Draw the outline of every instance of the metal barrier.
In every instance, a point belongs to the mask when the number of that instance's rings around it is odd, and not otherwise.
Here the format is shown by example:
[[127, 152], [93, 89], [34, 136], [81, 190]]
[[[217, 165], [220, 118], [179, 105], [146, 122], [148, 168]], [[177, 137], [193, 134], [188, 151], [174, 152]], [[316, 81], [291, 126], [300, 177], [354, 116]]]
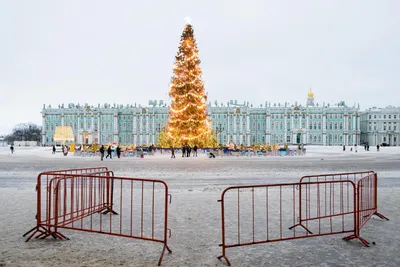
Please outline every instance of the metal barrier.
[[[368, 208], [375, 211], [367, 218], [369, 219], [373, 214], [383, 219], [390, 220], [378, 212], [377, 211], [377, 174], [373, 171], [366, 171], [364, 172], [360, 172], [338, 173], [304, 176], [300, 179], [300, 183], [318, 182], [325, 181], [332, 181], [351, 180], [357, 187], [355, 194], [357, 201], [357, 213], [362, 213], [363, 206], [368, 205]], [[308, 221], [320, 218], [315, 214], [310, 213], [311, 209], [310, 206], [312, 194], [307, 187], [299, 187], [299, 222], [290, 227], [290, 229], [299, 226], [307, 230]], [[362, 220], [357, 220], [357, 224], [358, 234], [354, 236], [345, 237], [344, 240], [349, 240], [357, 237], [364, 245], [368, 246], [368, 242], [359, 236], [359, 231], [362, 227], [358, 222], [362, 222]], [[366, 192], [359, 189], [367, 186], [363, 183], [367, 183], [368, 187], [371, 192]], [[326, 187], [322, 187], [323, 193], [326, 196], [328, 192]]]
[[119, 236], [151, 241], [164, 244], [158, 263], [160, 266], [166, 249], [171, 253], [166, 240], [171, 234], [168, 224], [168, 198], [171, 203], [171, 196], [168, 192], [168, 186], [164, 181], [156, 180], [107, 176], [101, 176], [94, 174], [58, 174], [49, 181], [47, 204], [47, 219], [39, 225], [45, 229], [39, 236], [42, 240], [48, 236], [63, 239], [68, 239], [58, 230], [65, 229]]
[[[356, 219], [356, 198], [354, 181], [348, 180], [340, 181], [325, 181], [301, 183], [273, 184], [229, 187], [223, 191], [220, 200], [221, 204], [222, 224], [222, 254], [219, 259], [224, 258], [230, 267], [230, 262], [226, 255], [226, 249], [234, 247], [318, 236], [347, 233], [357, 234]], [[302, 188], [313, 195], [309, 198], [310, 216], [303, 219], [307, 226], [298, 230], [292, 226], [289, 230], [289, 226], [296, 224], [299, 216], [300, 205], [299, 196]]]
[[378, 179], [376, 173], [373, 172], [368, 175], [358, 180], [357, 185], [357, 209], [356, 220], [357, 226], [356, 233], [352, 235], [342, 238], [346, 241], [357, 238], [366, 246], [369, 247], [369, 242], [360, 236], [361, 229], [372, 216], [375, 215], [384, 220], [389, 220], [388, 218], [378, 212], [377, 199], [377, 191]]
[[[50, 209], [49, 204], [51, 201], [52, 196], [48, 190], [50, 187], [50, 181], [54, 178], [61, 177], [61, 175], [70, 174], [82, 175], [85, 174], [91, 174], [107, 176], [114, 176], [113, 172], [108, 170], [107, 167], [96, 167], [92, 168], [85, 168], [71, 169], [59, 170], [44, 172], [40, 173], [37, 178], [36, 190], [37, 192], [37, 203], [35, 219], [36, 219], [36, 226], [31, 229], [22, 236], [24, 237], [33, 232], [27, 239], [26, 242], [28, 242], [35, 234], [39, 234], [37, 238], [43, 235], [46, 235], [50, 231], [43, 225], [47, 224], [49, 219], [52, 214], [48, 212]], [[57, 235], [52, 237], [57, 238]], [[110, 189], [107, 191], [110, 192]]]

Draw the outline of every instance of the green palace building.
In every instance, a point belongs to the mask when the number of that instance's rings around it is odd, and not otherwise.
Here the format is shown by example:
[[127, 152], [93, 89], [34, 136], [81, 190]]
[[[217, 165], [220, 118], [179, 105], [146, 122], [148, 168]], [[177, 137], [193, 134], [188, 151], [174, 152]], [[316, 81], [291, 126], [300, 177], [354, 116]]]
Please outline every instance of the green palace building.
[[[212, 123], [212, 128], [216, 131], [218, 142], [224, 144], [232, 142], [248, 145], [260, 143], [283, 144], [332, 145], [332, 146], [360, 144], [361, 130], [361, 117], [359, 105], [350, 107], [343, 102], [334, 105], [314, 103], [314, 95], [310, 90], [305, 104], [293, 103], [275, 103], [267, 102], [257, 107], [252, 105], [247, 102], [241, 103], [232, 100], [226, 103], [209, 103], [207, 110], [208, 116]], [[56, 108], [44, 105], [42, 111], [42, 145], [54, 145], [53, 137], [56, 126], [72, 126], [76, 144], [106, 143], [115, 142], [123, 144], [147, 145], [156, 144], [158, 136], [168, 121], [168, 105], [161, 100], [150, 100], [147, 106], [106, 104], [94, 106], [87, 104], [83, 105], [75, 104], [60, 105]], [[366, 136], [366, 140], [373, 140]]]

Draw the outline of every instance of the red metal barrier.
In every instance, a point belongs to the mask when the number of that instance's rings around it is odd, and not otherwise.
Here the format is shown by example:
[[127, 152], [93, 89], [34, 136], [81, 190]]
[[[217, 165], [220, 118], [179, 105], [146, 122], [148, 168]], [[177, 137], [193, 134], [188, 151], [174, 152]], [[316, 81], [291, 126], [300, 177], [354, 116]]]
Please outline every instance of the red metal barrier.
[[382, 219], [389, 220], [388, 218], [378, 212], [377, 202], [377, 191], [378, 179], [376, 173], [372, 173], [358, 180], [357, 185], [357, 209], [356, 218], [357, 228], [355, 234], [342, 238], [346, 241], [357, 238], [366, 246], [369, 247], [369, 242], [360, 236], [361, 229], [372, 216], [375, 215]]
[[[374, 209], [374, 212], [367, 218], [369, 219], [372, 215], [376, 215], [381, 218], [387, 220], [389, 219], [377, 212], [377, 174], [373, 171], [366, 171], [364, 172], [338, 173], [313, 175], [309, 176], [304, 176], [300, 179], [300, 183], [327, 181], [332, 181], [351, 180], [357, 185], [357, 189], [355, 193], [357, 201], [357, 213], [361, 212], [359, 208], [363, 209], [363, 205], [368, 205], [368, 209]], [[307, 187], [299, 187], [299, 218], [298, 223], [290, 227], [290, 229], [299, 226], [307, 230], [308, 221], [318, 219], [318, 216], [310, 213], [310, 206], [312, 194]], [[365, 224], [362, 220], [357, 220], [357, 224], [358, 234], [355, 236], [352, 235], [343, 239], [348, 240], [355, 238], [358, 238], [364, 245], [368, 246], [368, 242], [359, 236], [359, 231], [362, 226], [358, 222]], [[366, 192], [360, 189], [360, 187], [367, 186], [371, 192]], [[324, 195], [327, 195], [326, 188], [323, 187]]]
[[120, 177], [103, 176], [88, 174], [56, 174], [58, 175], [49, 181], [47, 213], [49, 217], [40, 225], [48, 231], [39, 235], [41, 239], [51, 236], [55, 238], [66, 239], [59, 229], [65, 229], [119, 236], [151, 241], [164, 244], [158, 263], [160, 266], [166, 249], [171, 252], [166, 241], [172, 233], [168, 227], [168, 198], [172, 196], [168, 192], [168, 186], [164, 181], [156, 180]]
[[[226, 255], [227, 248], [287, 240], [344, 233], [351, 233], [356, 234], [356, 199], [354, 182], [349, 180], [340, 181], [325, 181], [304, 183], [272, 184], [230, 187], [224, 190], [221, 196], [222, 230], [222, 254], [219, 259], [224, 258], [230, 267], [230, 263]], [[310, 219], [306, 219], [306, 227], [298, 229], [289, 227], [297, 222], [300, 207], [299, 194], [301, 187], [313, 194], [309, 204]]]
[[[38, 175], [36, 188], [37, 194], [37, 208], [35, 217], [36, 221], [36, 226], [31, 229], [22, 236], [24, 237], [33, 232], [27, 239], [26, 242], [27, 242], [36, 234], [38, 234], [37, 238], [49, 233], [48, 229], [44, 226], [48, 221], [50, 219], [51, 213], [47, 212], [52, 208], [48, 206], [51, 201], [52, 196], [53, 195], [49, 194], [50, 182], [53, 178], [57, 178], [67, 174], [73, 174], [77, 175], [90, 174], [108, 176], [112, 176], [115, 174], [113, 172], [108, 170], [107, 167], [96, 167], [92, 168], [87, 168], [71, 169], [50, 171], [41, 173]], [[112, 191], [109, 187], [107, 191], [110, 195]], [[52, 237], [57, 238], [57, 235]]]

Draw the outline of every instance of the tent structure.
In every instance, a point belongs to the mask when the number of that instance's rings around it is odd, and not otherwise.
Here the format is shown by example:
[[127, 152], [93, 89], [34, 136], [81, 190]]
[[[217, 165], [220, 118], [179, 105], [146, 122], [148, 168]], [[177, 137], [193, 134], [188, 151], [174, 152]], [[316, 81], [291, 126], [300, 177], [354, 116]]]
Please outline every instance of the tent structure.
[[74, 141], [74, 135], [71, 126], [56, 126], [55, 134], [54, 134], [53, 138], [55, 142], [60, 142], [65, 143], [66, 141], [70, 141], [70, 142]]

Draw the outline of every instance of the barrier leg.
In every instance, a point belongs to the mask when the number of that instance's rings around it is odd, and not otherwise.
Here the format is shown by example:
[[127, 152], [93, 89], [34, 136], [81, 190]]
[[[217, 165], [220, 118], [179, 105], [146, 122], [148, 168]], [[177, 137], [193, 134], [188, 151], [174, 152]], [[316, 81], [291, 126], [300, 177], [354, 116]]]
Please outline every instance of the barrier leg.
[[222, 255], [217, 257], [220, 261], [222, 258], [224, 258], [228, 266], [231, 266], [231, 264], [226, 255], [225, 251], [225, 247], [221, 244], [220, 246], [222, 246]]
[[290, 230], [291, 230], [295, 227], [300, 226], [305, 229], [308, 233], [313, 234], [308, 228], [303, 225], [304, 224], [298, 223], [300, 224], [296, 224], [288, 228]]
[[343, 238], [343, 240], [348, 241], [353, 239], [357, 239], [356, 238], [360, 240], [366, 247], [369, 247], [369, 242], [363, 238], [355, 234], [349, 236], [347, 236]]
[[389, 220], [390, 219], [386, 217], [380, 213], [376, 212], [372, 215], [375, 215], [380, 218], [385, 220]]
[[172, 249], [171, 251], [167, 244], [164, 244], [164, 246], [162, 250], [162, 251], [158, 264], [158, 266], [160, 266], [162, 262], [165, 251], [166, 250], [168, 250], [169, 253], [172, 253]]

